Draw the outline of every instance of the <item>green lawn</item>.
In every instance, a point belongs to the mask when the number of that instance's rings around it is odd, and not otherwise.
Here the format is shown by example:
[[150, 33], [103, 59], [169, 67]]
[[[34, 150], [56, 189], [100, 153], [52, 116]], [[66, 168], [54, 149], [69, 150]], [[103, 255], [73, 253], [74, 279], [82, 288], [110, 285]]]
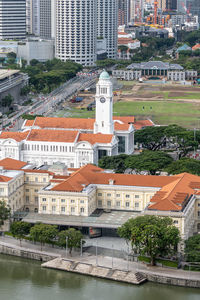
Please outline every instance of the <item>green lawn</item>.
[[[114, 104], [113, 111], [113, 116], [127, 116], [134, 115], [138, 119], [150, 118], [157, 124], [164, 125], [177, 123], [176, 124], [189, 128], [200, 128], [200, 103], [192, 103], [170, 102], [165, 100], [163, 101], [158, 101], [124, 102], [118, 102]], [[73, 109], [71, 110], [63, 110], [58, 112], [53, 116], [62, 117], [87, 118], [95, 118], [95, 111], [90, 111], [78, 109]]]

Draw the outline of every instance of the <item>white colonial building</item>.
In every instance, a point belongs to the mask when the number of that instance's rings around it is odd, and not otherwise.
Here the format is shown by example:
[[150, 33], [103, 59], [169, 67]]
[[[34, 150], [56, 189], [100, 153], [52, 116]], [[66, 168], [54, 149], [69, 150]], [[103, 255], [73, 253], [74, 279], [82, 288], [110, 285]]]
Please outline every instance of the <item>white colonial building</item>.
[[73, 167], [77, 168], [89, 163], [97, 164], [99, 159], [104, 156], [110, 156], [122, 153], [131, 154], [134, 152], [134, 127], [152, 126], [153, 124], [147, 120], [135, 122], [134, 117], [113, 117], [113, 98], [112, 83], [109, 74], [105, 71], [103, 71], [97, 84], [96, 99], [96, 119], [62, 118], [37, 117], [35, 120], [26, 120], [23, 125], [21, 131], [17, 132], [1, 132], [0, 137], [0, 160], [7, 157], [39, 165], [44, 164], [52, 164], [58, 161], [65, 163], [69, 167]]

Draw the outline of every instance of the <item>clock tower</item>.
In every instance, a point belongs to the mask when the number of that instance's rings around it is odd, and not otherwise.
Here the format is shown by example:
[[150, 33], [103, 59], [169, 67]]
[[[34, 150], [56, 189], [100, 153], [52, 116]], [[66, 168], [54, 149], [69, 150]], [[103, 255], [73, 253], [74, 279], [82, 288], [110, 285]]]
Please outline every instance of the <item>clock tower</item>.
[[112, 82], [111, 82], [109, 74], [104, 70], [100, 75], [99, 80], [96, 86], [96, 94], [95, 98], [96, 104], [96, 115], [94, 127], [94, 133], [111, 134], [115, 133], [114, 132], [113, 113], [113, 97]]

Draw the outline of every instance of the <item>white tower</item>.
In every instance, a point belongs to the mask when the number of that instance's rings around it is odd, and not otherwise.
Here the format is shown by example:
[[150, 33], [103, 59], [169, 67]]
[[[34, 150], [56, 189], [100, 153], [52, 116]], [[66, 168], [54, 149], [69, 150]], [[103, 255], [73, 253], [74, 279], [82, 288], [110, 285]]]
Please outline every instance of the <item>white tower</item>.
[[113, 115], [113, 89], [112, 82], [111, 82], [109, 74], [105, 71], [103, 71], [100, 76], [99, 80], [96, 86], [96, 94], [95, 98], [96, 102], [96, 117], [94, 127], [94, 133], [111, 134], [115, 133], [114, 132]]

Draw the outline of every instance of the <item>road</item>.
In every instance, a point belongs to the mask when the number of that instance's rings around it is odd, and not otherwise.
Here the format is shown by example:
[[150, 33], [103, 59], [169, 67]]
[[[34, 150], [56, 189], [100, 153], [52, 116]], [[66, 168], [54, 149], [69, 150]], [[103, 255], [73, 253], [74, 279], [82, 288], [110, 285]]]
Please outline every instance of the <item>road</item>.
[[[52, 92], [47, 96], [39, 96], [35, 101], [33, 105], [24, 108], [9, 119], [7, 118], [3, 120], [3, 126], [7, 125], [7, 128], [10, 131], [15, 131], [20, 129], [23, 123], [21, 116], [24, 114], [30, 114], [35, 115], [35, 114], [47, 116], [49, 114], [54, 110], [59, 108], [59, 105], [65, 101], [69, 100], [71, 97], [81, 90], [87, 88], [91, 87], [96, 82], [97, 75], [94, 75], [90, 77], [83, 77], [77, 76], [71, 79], [58, 88]], [[10, 129], [8, 126], [11, 123]]]

